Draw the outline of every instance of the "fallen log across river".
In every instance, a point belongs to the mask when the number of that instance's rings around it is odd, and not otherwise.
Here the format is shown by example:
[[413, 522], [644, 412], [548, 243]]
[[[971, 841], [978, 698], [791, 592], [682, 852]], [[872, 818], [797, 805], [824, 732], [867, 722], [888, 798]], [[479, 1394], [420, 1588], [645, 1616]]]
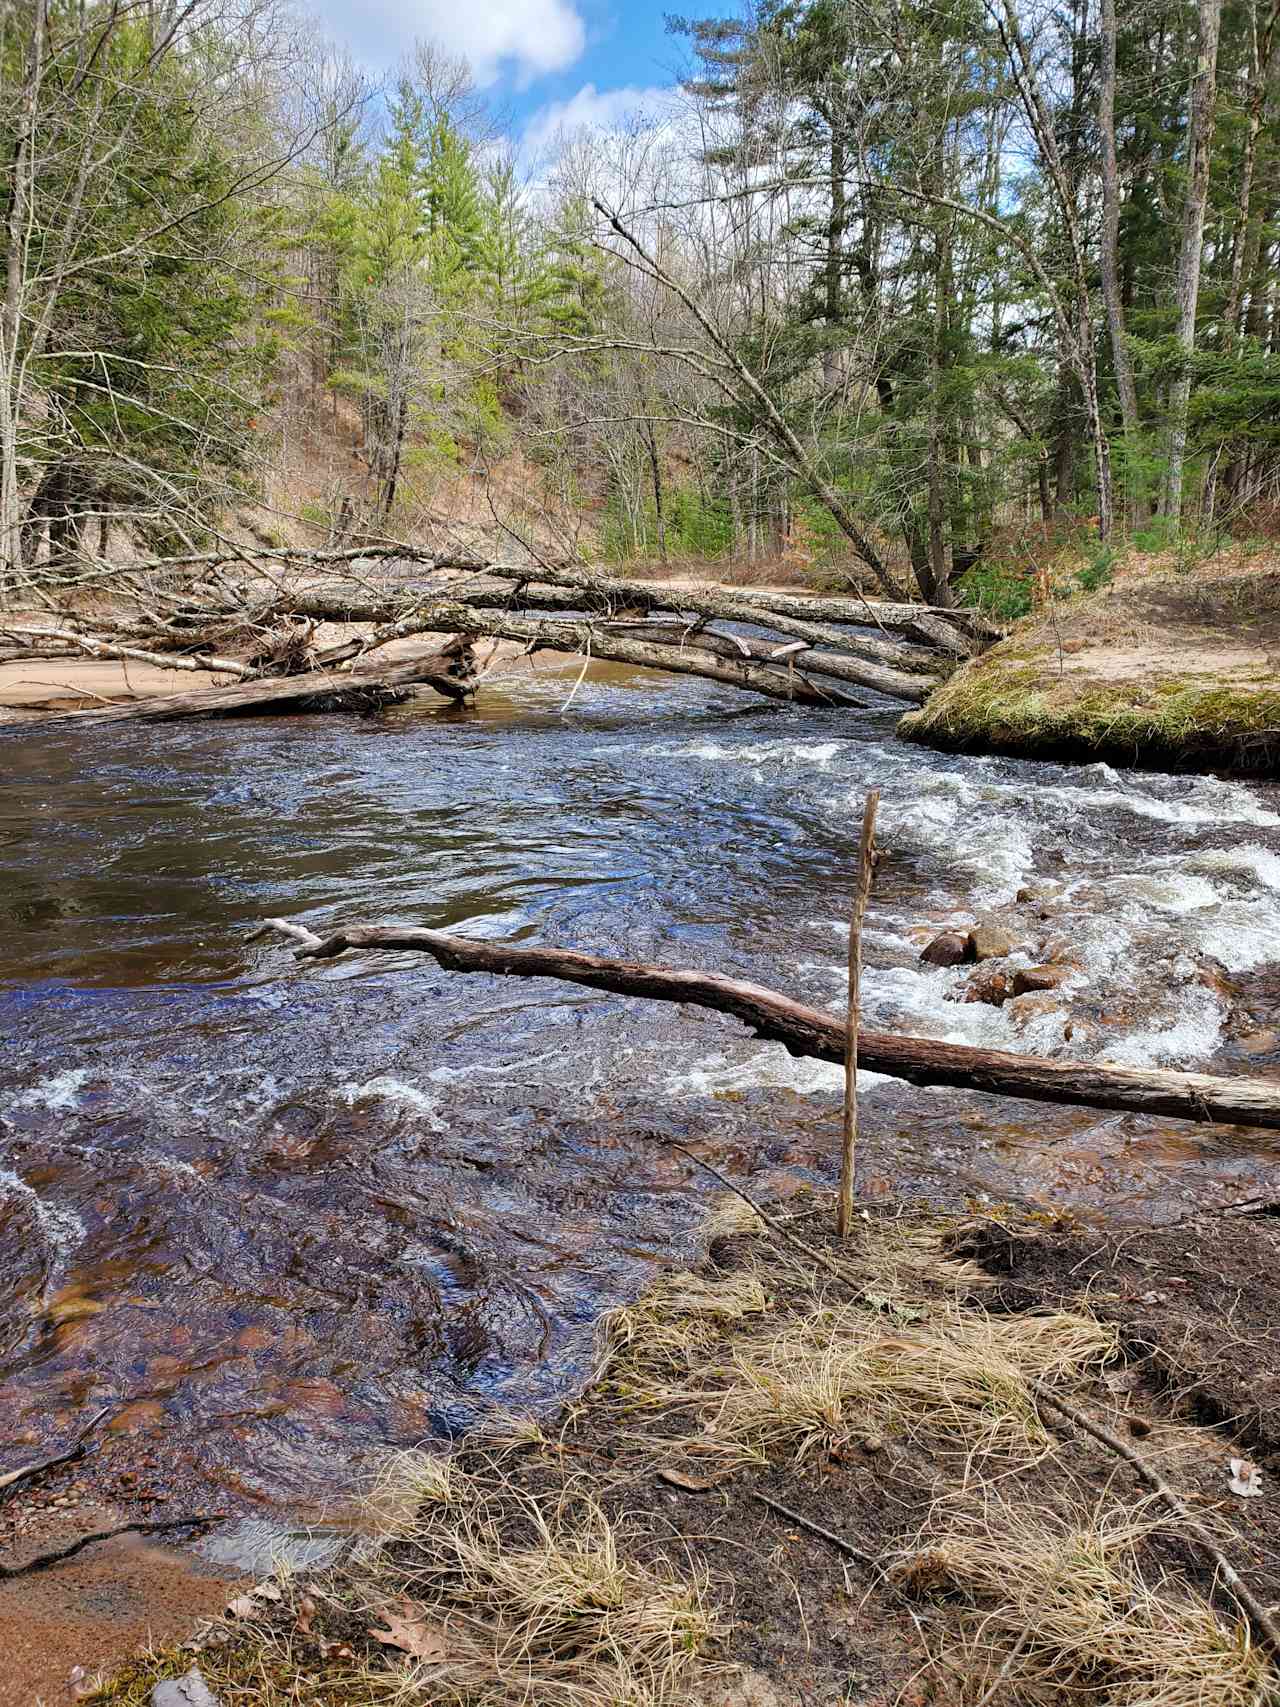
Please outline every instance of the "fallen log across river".
[[[393, 642], [451, 634], [462, 644], [484, 637], [515, 643], [527, 652], [549, 649], [711, 682], [793, 704], [867, 709], [857, 687], [918, 707], [966, 655], [990, 638], [979, 615], [903, 605], [874, 605], [863, 599], [805, 599], [768, 590], [645, 581], [600, 573], [582, 565], [520, 564], [425, 557], [407, 553], [380, 576], [358, 561], [349, 561], [344, 575], [293, 575], [286, 583], [253, 565], [237, 583], [223, 574], [179, 590], [140, 587], [123, 577], [108, 606], [94, 613], [73, 608], [0, 623], [0, 642], [31, 653], [55, 643], [67, 653], [240, 678], [237, 684], [54, 715], [106, 721], [153, 721], [296, 710], [372, 710], [424, 685], [467, 704], [480, 677], [453, 665], [435, 669], [430, 659], [379, 667], [374, 655]], [[325, 624], [338, 624], [348, 632], [326, 644], [317, 637]], [[330, 553], [315, 553], [309, 561], [327, 570], [335, 566]]]
[[[844, 1064], [848, 1029], [841, 1018], [809, 1007], [775, 990], [715, 973], [601, 957], [559, 947], [519, 947], [429, 929], [386, 925], [352, 926], [323, 937], [292, 921], [272, 918], [266, 925], [299, 940], [298, 959], [328, 959], [351, 949], [405, 950], [429, 954], [446, 970], [562, 980], [623, 995], [704, 1007], [737, 1018], [762, 1039], [782, 1043], [791, 1054]], [[1099, 1063], [1048, 1059], [858, 1029], [859, 1068], [921, 1085], [935, 1085], [1044, 1102], [1280, 1130], [1280, 1084], [1257, 1079], [1118, 1067]]]

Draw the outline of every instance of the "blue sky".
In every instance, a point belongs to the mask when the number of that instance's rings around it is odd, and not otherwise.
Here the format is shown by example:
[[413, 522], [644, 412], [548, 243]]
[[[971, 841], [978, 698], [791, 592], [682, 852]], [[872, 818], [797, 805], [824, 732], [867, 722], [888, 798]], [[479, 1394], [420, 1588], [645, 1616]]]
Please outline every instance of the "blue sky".
[[[558, 126], [611, 125], [672, 83], [684, 61], [685, 43], [666, 33], [663, 9], [644, 0], [313, 0], [322, 29], [372, 71], [391, 70], [416, 37], [430, 37], [469, 60], [477, 78], [500, 111], [510, 114], [516, 134], [534, 142], [549, 136]], [[723, 0], [690, 7], [695, 15], [726, 9]]]

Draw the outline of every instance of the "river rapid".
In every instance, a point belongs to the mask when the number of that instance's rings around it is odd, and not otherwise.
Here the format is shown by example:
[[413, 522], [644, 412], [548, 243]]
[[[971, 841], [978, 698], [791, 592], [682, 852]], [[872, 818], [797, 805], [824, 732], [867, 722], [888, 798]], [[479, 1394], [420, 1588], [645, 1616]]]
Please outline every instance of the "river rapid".
[[[735, 972], [833, 1008], [841, 1002], [851, 873], [865, 789], [880, 786], [883, 859], [866, 924], [864, 1010], [868, 1025], [1047, 1054], [1280, 1075], [1280, 789], [1231, 781], [936, 755], [893, 739], [894, 712], [798, 712], [713, 689], [600, 667], [563, 710], [573, 676], [546, 669], [486, 684], [481, 709], [106, 730], [0, 729], [0, 1470], [71, 1437], [89, 1413], [112, 1406], [107, 1462], [175, 1484], [184, 1477], [233, 1510], [271, 1512], [363, 1485], [387, 1450], [464, 1429], [490, 1406], [549, 1407], [585, 1377], [597, 1316], [693, 1249], [713, 1184], [660, 1140], [673, 1136], [767, 1194], [834, 1179], [840, 1071], [755, 1042], [724, 1018], [562, 986], [449, 975], [421, 957], [381, 954], [299, 966], [283, 939], [249, 940], [264, 917], [410, 922]], [[1163, 1221], [1280, 1188], [1276, 1140], [1267, 1134], [1032, 1105], [864, 1079], [862, 1190], [957, 1202], [1018, 1196], [1080, 1211]], [[1064, 940], [1080, 963], [1063, 992], [1012, 1008], [956, 1001], [970, 972], [921, 965], [929, 935], [986, 911], [1015, 919], [1032, 959]]]

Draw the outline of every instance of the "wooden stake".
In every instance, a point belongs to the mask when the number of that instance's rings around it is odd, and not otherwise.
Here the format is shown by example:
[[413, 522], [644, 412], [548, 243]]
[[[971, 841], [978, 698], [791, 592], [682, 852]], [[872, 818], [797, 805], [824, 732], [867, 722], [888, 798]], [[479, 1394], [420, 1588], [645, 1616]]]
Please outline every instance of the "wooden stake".
[[875, 821], [881, 791], [872, 789], [866, 799], [859, 849], [856, 886], [850, 922], [848, 960], [848, 1000], [840, 1186], [838, 1204], [837, 1229], [839, 1237], [848, 1237], [852, 1220], [856, 1169], [858, 1033], [860, 1012], [861, 932], [873, 876]]

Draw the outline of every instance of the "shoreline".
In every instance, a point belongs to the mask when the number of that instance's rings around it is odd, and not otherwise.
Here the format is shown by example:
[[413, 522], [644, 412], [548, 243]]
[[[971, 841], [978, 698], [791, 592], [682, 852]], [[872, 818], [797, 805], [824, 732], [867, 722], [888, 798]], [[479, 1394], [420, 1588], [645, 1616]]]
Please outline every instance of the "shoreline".
[[[708, 1222], [704, 1258], [602, 1321], [597, 1377], [555, 1420], [502, 1415], [447, 1454], [414, 1452], [393, 1459], [371, 1498], [381, 1537], [335, 1571], [261, 1583], [188, 1644], [130, 1662], [86, 1699], [100, 1707], [143, 1707], [156, 1681], [198, 1668], [221, 1701], [280, 1707], [299, 1689], [326, 1707], [420, 1699], [437, 1703], [624, 1702], [630, 1707], [789, 1707], [854, 1699], [875, 1707], [910, 1701], [1012, 1703], [1074, 1674], [1081, 1686], [1112, 1661], [1156, 1698], [1186, 1676], [1221, 1707], [1247, 1707], [1280, 1679], [1195, 1536], [1173, 1542], [1140, 1474], [1038, 1395], [1118, 1437], [1213, 1520], [1218, 1544], [1264, 1603], [1280, 1583], [1280, 1513], [1230, 1492], [1231, 1460], [1274, 1452], [1280, 1355], [1264, 1349], [1266, 1319], [1277, 1304], [1277, 1233], [1262, 1222], [1212, 1222], [1114, 1234], [1012, 1207], [957, 1217], [903, 1204], [863, 1211], [850, 1242], [833, 1239], [829, 1195], [799, 1195], [763, 1222], [734, 1197]], [[1263, 1333], [1247, 1377], [1217, 1353], [1219, 1284], [1251, 1285], [1239, 1333]], [[1028, 1646], [1026, 1593], [1059, 1595]]]
[[1112, 586], [1022, 619], [1003, 640], [964, 665], [896, 726], [901, 738], [940, 750], [1086, 764], [1101, 761], [1129, 767], [1257, 777], [1274, 774], [1280, 759], [1280, 576], [1273, 572], [1189, 576], [1168, 571], [1123, 578]]

